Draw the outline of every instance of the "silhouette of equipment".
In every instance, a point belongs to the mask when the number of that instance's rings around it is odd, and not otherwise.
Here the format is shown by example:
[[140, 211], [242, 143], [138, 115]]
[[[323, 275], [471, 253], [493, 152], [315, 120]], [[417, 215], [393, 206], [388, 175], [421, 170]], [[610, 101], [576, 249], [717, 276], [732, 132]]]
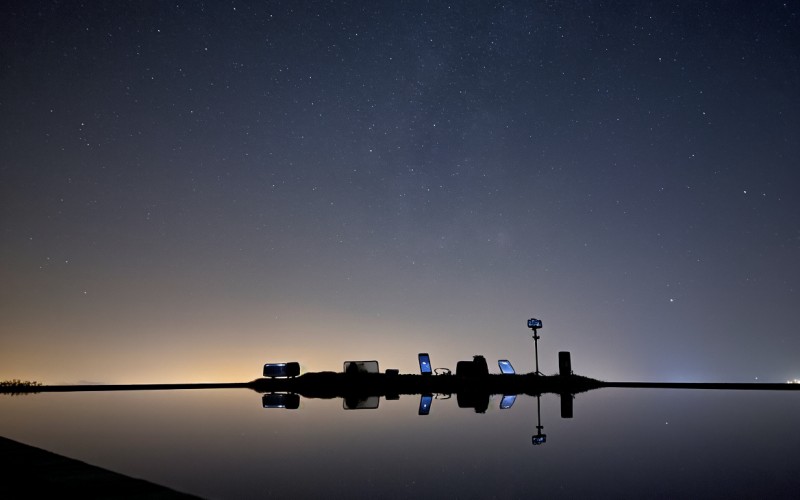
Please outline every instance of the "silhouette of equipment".
[[474, 355], [472, 361], [458, 361], [456, 368], [456, 377], [478, 377], [487, 376], [489, 373], [487, 363], [483, 355]]
[[288, 362], [286, 363], [268, 363], [264, 365], [263, 372], [263, 376], [273, 378], [295, 377], [300, 374], [300, 367], [298, 362]]
[[532, 318], [528, 320], [527, 325], [534, 333], [532, 337], [535, 343], [535, 363], [536, 369], [534, 373], [538, 375], [542, 375], [539, 369], [538, 358], [538, 341], [540, 337], [538, 335], [538, 329], [542, 327], [542, 321], [538, 319]]
[[351, 375], [362, 374], [379, 374], [379, 361], [371, 360], [369, 361], [344, 361], [344, 372]]
[[559, 375], [563, 376], [572, 375], [571, 361], [570, 352], [565, 351], [561, 351], [558, 353], [559, 369]]
[[498, 361], [498, 365], [502, 374], [510, 375], [514, 375], [515, 371], [509, 360], [502, 359]]

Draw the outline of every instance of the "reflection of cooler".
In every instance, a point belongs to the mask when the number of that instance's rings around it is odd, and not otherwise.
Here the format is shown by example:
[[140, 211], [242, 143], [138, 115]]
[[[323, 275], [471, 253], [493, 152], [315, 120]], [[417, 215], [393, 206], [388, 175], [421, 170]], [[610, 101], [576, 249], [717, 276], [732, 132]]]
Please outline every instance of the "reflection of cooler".
[[298, 394], [288, 393], [271, 393], [262, 395], [262, 404], [264, 408], [299, 409], [300, 397]]
[[489, 393], [484, 391], [478, 391], [462, 390], [457, 392], [457, 403], [459, 408], [473, 408], [475, 413], [484, 413], [487, 411], [489, 403]]

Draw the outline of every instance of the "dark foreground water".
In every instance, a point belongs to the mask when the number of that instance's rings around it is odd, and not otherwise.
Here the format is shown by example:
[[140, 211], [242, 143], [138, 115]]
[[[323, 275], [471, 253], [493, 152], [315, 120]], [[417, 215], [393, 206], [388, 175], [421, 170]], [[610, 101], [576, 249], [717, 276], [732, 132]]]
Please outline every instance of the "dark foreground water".
[[572, 418], [562, 418], [560, 396], [548, 393], [541, 397], [539, 425], [536, 397], [518, 396], [510, 408], [501, 409], [501, 396], [493, 396], [485, 413], [459, 407], [457, 399], [433, 399], [427, 415], [420, 415], [420, 396], [403, 396], [398, 400], [380, 400], [376, 409], [347, 410], [342, 399], [301, 399], [299, 409], [263, 408], [262, 395], [246, 389], [67, 393], [46, 393], [21, 396], [0, 395], [0, 435], [111, 470], [211, 499], [236, 499], [277, 497], [380, 498], [740, 498], [800, 498], [800, 392], [734, 391], [660, 389], [600, 389], [574, 396]]

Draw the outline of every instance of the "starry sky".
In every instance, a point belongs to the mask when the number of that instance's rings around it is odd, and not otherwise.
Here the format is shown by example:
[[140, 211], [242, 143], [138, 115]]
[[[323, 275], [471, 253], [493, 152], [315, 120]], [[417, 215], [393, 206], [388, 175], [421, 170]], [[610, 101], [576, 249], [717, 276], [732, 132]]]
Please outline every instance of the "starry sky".
[[534, 348], [525, 320], [540, 317], [539, 369], [555, 374], [558, 350], [571, 351], [574, 372], [606, 380], [677, 381], [783, 381], [800, 376], [800, 337], [796, 328], [800, 281], [800, 3], [793, 1], [338, 2], [330, 1], [89, 2], [28, 0], [2, 2], [0, 21], [0, 379], [18, 378], [53, 383], [130, 383], [252, 380], [266, 362], [299, 361], [304, 371], [341, 370], [343, 360], [376, 359], [385, 367], [415, 373], [418, 352], [429, 352], [434, 367], [455, 368], [456, 361], [483, 353], [496, 373], [496, 358], [509, 358], [519, 372], [534, 371]]

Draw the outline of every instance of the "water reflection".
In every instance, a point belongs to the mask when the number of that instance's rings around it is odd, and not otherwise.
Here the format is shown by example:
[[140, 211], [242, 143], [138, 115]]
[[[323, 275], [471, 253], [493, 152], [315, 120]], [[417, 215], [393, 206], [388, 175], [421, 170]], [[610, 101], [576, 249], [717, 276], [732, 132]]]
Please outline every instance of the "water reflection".
[[[410, 498], [423, 491], [434, 497], [484, 498], [489, 497], [524, 498], [535, 495], [547, 498], [742, 497], [795, 498], [800, 482], [790, 460], [800, 445], [796, 424], [800, 409], [797, 384], [657, 384], [600, 382], [571, 374], [552, 376], [483, 373], [483, 363], [464, 364], [455, 375], [380, 373], [372, 361], [346, 363], [341, 373], [326, 372], [232, 384], [165, 384], [141, 386], [47, 386], [31, 388], [29, 397], [0, 399], [0, 435], [122, 473], [207, 498], [334, 497], [351, 496], [353, 485], [364, 485], [359, 497]], [[759, 440], [741, 440], [742, 427], [758, 433]], [[291, 370], [277, 367], [269, 373], [289, 374]], [[314, 470], [315, 481], [307, 481], [307, 471]]]
[[[493, 393], [479, 388], [475, 389], [464, 389], [456, 393], [457, 407], [463, 409], [470, 409], [479, 414], [487, 413]], [[300, 408], [301, 394], [287, 392], [279, 393], [271, 392], [262, 396], [262, 406], [266, 409], [274, 409], [296, 410]], [[379, 408], [381, 396], [360, 396], [355, 393], [341, 398], [343, 410], [374, 410]], [[418, 416], [425, 416], [430, 415], [434, 400], [452, 398], [452, 394], [443, 394], [421, 393], [419, 397]], [[546, 443], [547, 435], [543, 433], [543, 427], [541, 413], [541, 392], [532, 396], [536, 398], [536, 432], [531, 439], [533, 445], [537, 446]], [[571, 393], [559, 393], [561, 419], [573, 419], [573, 402], [575, 395]], [[498, 406], [498, 410], [508, 410], [512, 408], [519, 394], [502, 394]], [[399, 399], [399, 395], [388, 395], [386, 401], [395, 401]]]
[[347, 410], [377, 409], [380, 401], [380, 396], [369, 396], [365, 397], [351, 396], [352, 397], [343, 398], [343, 408]]
[[264, 408], [269, 408], [274, 409], [278, 408], [285, 409], [298, 409], [300, 405], [300, 396], [292, 393], [271, 393], [262, 395], [262, 404]]
[[[423, 491], [430, 496], [449, 498], [525, 497], [564, 498], [795, 498], [800, 484], [792, 458], [800, 446], [796, 423], [800, 413], [800, 394], [780, 391], [727, 391], [656, 389], [604, 389], [569, 395], [547, 392], [529, 394], [490, 390], [485, 412], [458, 405], [458, 393], [430, 391], [380, 396], [378, 409], [359, 411], [345, 409], [345, 397], [309, 397], [289, 390], [258, 393], [243, 389], [128, 391], [35, 394], [25, 397], [0, 397], [0, 435], [119, 472], [208, 498], [346, 497], [355, 485], [363, 488], [361, 496], [408, 499]], [[743, 429], [759, 439], [741, 439]], [[307, 481], [308, 470], [313, 470], [315, 481]]]
[[420, 400], [418, 414], [421, 415], [428, 415], [430, 412], [433, 399], [433, 394], [424, 394], [420, 396]]

